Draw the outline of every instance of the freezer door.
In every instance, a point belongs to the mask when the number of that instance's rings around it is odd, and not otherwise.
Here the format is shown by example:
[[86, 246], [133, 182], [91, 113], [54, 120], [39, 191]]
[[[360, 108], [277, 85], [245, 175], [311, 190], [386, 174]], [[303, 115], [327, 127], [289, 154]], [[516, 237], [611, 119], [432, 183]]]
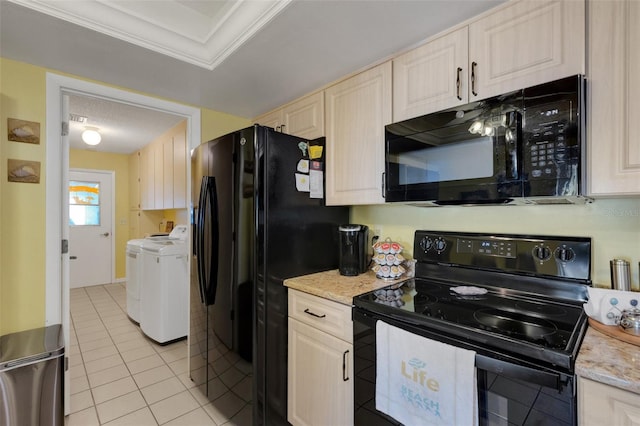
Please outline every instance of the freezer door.
[[[233, 265], [234, 241], [234, 218], [236, 213], [234, 205], [235, 184], [234, 169], [234, 143], [237, 134], [230, 134], [207, 144], [207, 155], [209, 159], [209, 197], [211, 205], [204, 217], [205, 225], [210, 222], [209, 229], [205, 229], [204, 242], [205, 250], [210, 250], [211, 254], [215, 253], [215, 266], [210, 256], [204, 256], [211, 259], [211, 267], [216, 269], [210, 272], [212, 278], [208, 285], [207, 291], [211, 294], [213, 303], [209, 305], [208, 322], [209, 327], [228, 349], [233, 349], [233, 294], [232, 290], [234, 275]], [[215, 337], [210, 333], [212, 340], [209, 348], [216, 344]]]

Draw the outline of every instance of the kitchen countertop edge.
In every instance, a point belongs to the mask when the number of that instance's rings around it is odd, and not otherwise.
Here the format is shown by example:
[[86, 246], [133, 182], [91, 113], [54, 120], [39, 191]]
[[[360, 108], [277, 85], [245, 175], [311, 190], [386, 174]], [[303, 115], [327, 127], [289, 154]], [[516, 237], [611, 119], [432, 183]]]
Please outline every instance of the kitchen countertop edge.
[[353, 297], [362, 294], [387, 286], [405, 281], [408, 278], [390, 281], [379, 279], [371, 270], [357, 276], [346, 276], [340, 275], [338, 270], [332, 270], [291, 278], [284, 280], [284, 286], [350, 306], [353, 306]]
[[640, 394], [640, 347], [608, 336], [593, 328], [589, 327], [583, 341], [576, 361], [575, 368], [576, 375], [588, 379], [616, 387], [620, 389]]

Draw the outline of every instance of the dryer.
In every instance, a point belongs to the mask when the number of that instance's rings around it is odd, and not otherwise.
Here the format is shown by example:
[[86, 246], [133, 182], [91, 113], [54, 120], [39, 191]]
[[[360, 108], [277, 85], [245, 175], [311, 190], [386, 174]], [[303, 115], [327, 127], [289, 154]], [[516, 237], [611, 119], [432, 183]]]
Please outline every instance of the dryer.
[[189, 286], [188, 263], [188, 229], [186, 225], [180, 225], [175, 228], [166, 240], [152, 240], [146, 239], [142, 246], [142, 279], [140, 287], [140, 328], [146, 336], [161, 344], [165, 344], [186, 337], [188, 329], [188, 298]]

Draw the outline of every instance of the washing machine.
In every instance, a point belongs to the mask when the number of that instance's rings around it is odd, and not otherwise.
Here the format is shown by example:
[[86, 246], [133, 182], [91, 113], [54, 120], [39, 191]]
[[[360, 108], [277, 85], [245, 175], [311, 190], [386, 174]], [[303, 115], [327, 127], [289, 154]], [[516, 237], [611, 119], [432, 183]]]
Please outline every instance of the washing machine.
[[127, 242], [126, 251], [126, 295], [127, 293], [126, 303], [127, 313], [130, 319], [136, 323], [139, 323], [140, 307], [140, 284], [142, 272], [142, 246], [146, 240], [142, 239], [134, 239]]
[[145, 240], [142, 245], [142, 277], [140, 288], [140, 328], [146, 336], [161, 344], [165, 344], [186, 337], [188, 330], [188, 301], [189, 285], [188, 262], [188, 229], [186, 225], [180, 225], [175, 228], [166, 240]]

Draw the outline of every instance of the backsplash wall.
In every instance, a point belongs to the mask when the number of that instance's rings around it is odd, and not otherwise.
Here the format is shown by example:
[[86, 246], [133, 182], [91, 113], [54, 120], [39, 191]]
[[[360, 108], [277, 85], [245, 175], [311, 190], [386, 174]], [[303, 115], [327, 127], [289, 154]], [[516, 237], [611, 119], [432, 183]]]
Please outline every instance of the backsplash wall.
[[592, 238], [592, 280], [595, 286], [610, 287], [609, 259], [622, 258], [631, 262], [632, 288], [639, 288], [638, 265], [640, 258], [640, 197], [627, 199], [603, 199], [584, 205], [505, 206], [446, 207], [425, 208], [395, 204], [370, 206], [353, 206], [351, 212], [351, 223], [367, 224], [373, 231], [378, 231], [382, 239], [390, 238], [403, 244], [407, 253], [413, 255], [413, 234], [416, 229], [443, 231], [454, 231], [546, 235], [580, 236]]

